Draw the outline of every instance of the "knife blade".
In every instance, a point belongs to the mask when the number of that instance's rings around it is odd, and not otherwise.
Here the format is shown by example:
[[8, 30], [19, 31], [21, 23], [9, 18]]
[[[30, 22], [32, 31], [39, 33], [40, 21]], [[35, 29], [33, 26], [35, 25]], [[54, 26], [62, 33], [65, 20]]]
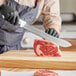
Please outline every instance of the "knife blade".
[[26, 22], [21, 19], [19, 21], [20, 27], [22, 27], [27, 30], [43, 38], [47, 40], [49, 40], [53, 42], [62, 47], [68, 47], [72, 46], [72, 44], [65, 40], [58, 38], [52, 36], [44, 32], [39, 29], [35, 28], [34, 26], [30, 25]]

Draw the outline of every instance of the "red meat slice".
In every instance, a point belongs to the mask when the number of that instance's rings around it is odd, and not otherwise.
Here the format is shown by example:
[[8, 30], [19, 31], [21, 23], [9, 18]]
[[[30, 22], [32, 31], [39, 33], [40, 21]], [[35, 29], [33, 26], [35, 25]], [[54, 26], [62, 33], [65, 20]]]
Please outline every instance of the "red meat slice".
[[53, 56], [51, 57], [57, 56], [55, 57], [60, 56], [62, 55], [62, 54], [60, 50], [59, 49], [58, 45], [50, 41], [46, 40], [35, 40], [33, 48], [34, 48], [34, 51], [37, 56]]
[[35, 76], [59, 76], [58, 73], [54, 72], [50, 70], [39, 70], [35, 72], [34, 75]]

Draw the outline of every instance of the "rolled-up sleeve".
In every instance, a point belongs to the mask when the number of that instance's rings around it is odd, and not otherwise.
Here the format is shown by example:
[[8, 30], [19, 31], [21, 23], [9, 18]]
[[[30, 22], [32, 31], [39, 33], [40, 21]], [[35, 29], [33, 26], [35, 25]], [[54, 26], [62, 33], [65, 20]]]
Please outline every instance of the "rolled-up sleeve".
[[45, 0], [44, 5], [42, 11], [42, 18], [44, 26], [45, 27], [50, 26], [48, 25], [52, 26], [50, 25], [56, 25], [60, 27], [61, 27], [61, 22], [60, 11], [59, 0]]

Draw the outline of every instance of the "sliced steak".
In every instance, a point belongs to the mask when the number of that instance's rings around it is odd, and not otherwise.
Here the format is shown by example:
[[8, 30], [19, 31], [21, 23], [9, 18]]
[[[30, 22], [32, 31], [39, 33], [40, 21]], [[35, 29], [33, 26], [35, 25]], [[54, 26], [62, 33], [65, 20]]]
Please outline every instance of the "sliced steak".
[[33, 44], [34, 51], [37, 56], [50, 56], [55, 57], [63, 55], [62, 54], [60, 50], [59, 51], [59, 46], [56, 44], [50, 41], [46, 40], [35, 40], [34, 45]]
[[58, 73], [55, 72], [50, 70], [39, 70], [35, 72], [34, 75], [35, 76], [59, 76]]

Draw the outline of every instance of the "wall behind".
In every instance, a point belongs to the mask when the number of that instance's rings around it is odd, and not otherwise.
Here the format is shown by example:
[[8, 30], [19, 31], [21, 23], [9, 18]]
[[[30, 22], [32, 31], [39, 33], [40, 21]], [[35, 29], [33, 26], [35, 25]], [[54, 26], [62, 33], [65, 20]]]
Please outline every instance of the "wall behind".
[[[60, 0], [60, 4], [61, 12], [71, 13], [75, 13], [76, 15], [76, 0]], [[41, 14], [38, 20], [38, 21], [42, 21]]]
[[71, 12], [76, 13], [76, 0], [60, 0], [60, 7], [61, 5], [60, 9], [61, 7], [61, 12]]

